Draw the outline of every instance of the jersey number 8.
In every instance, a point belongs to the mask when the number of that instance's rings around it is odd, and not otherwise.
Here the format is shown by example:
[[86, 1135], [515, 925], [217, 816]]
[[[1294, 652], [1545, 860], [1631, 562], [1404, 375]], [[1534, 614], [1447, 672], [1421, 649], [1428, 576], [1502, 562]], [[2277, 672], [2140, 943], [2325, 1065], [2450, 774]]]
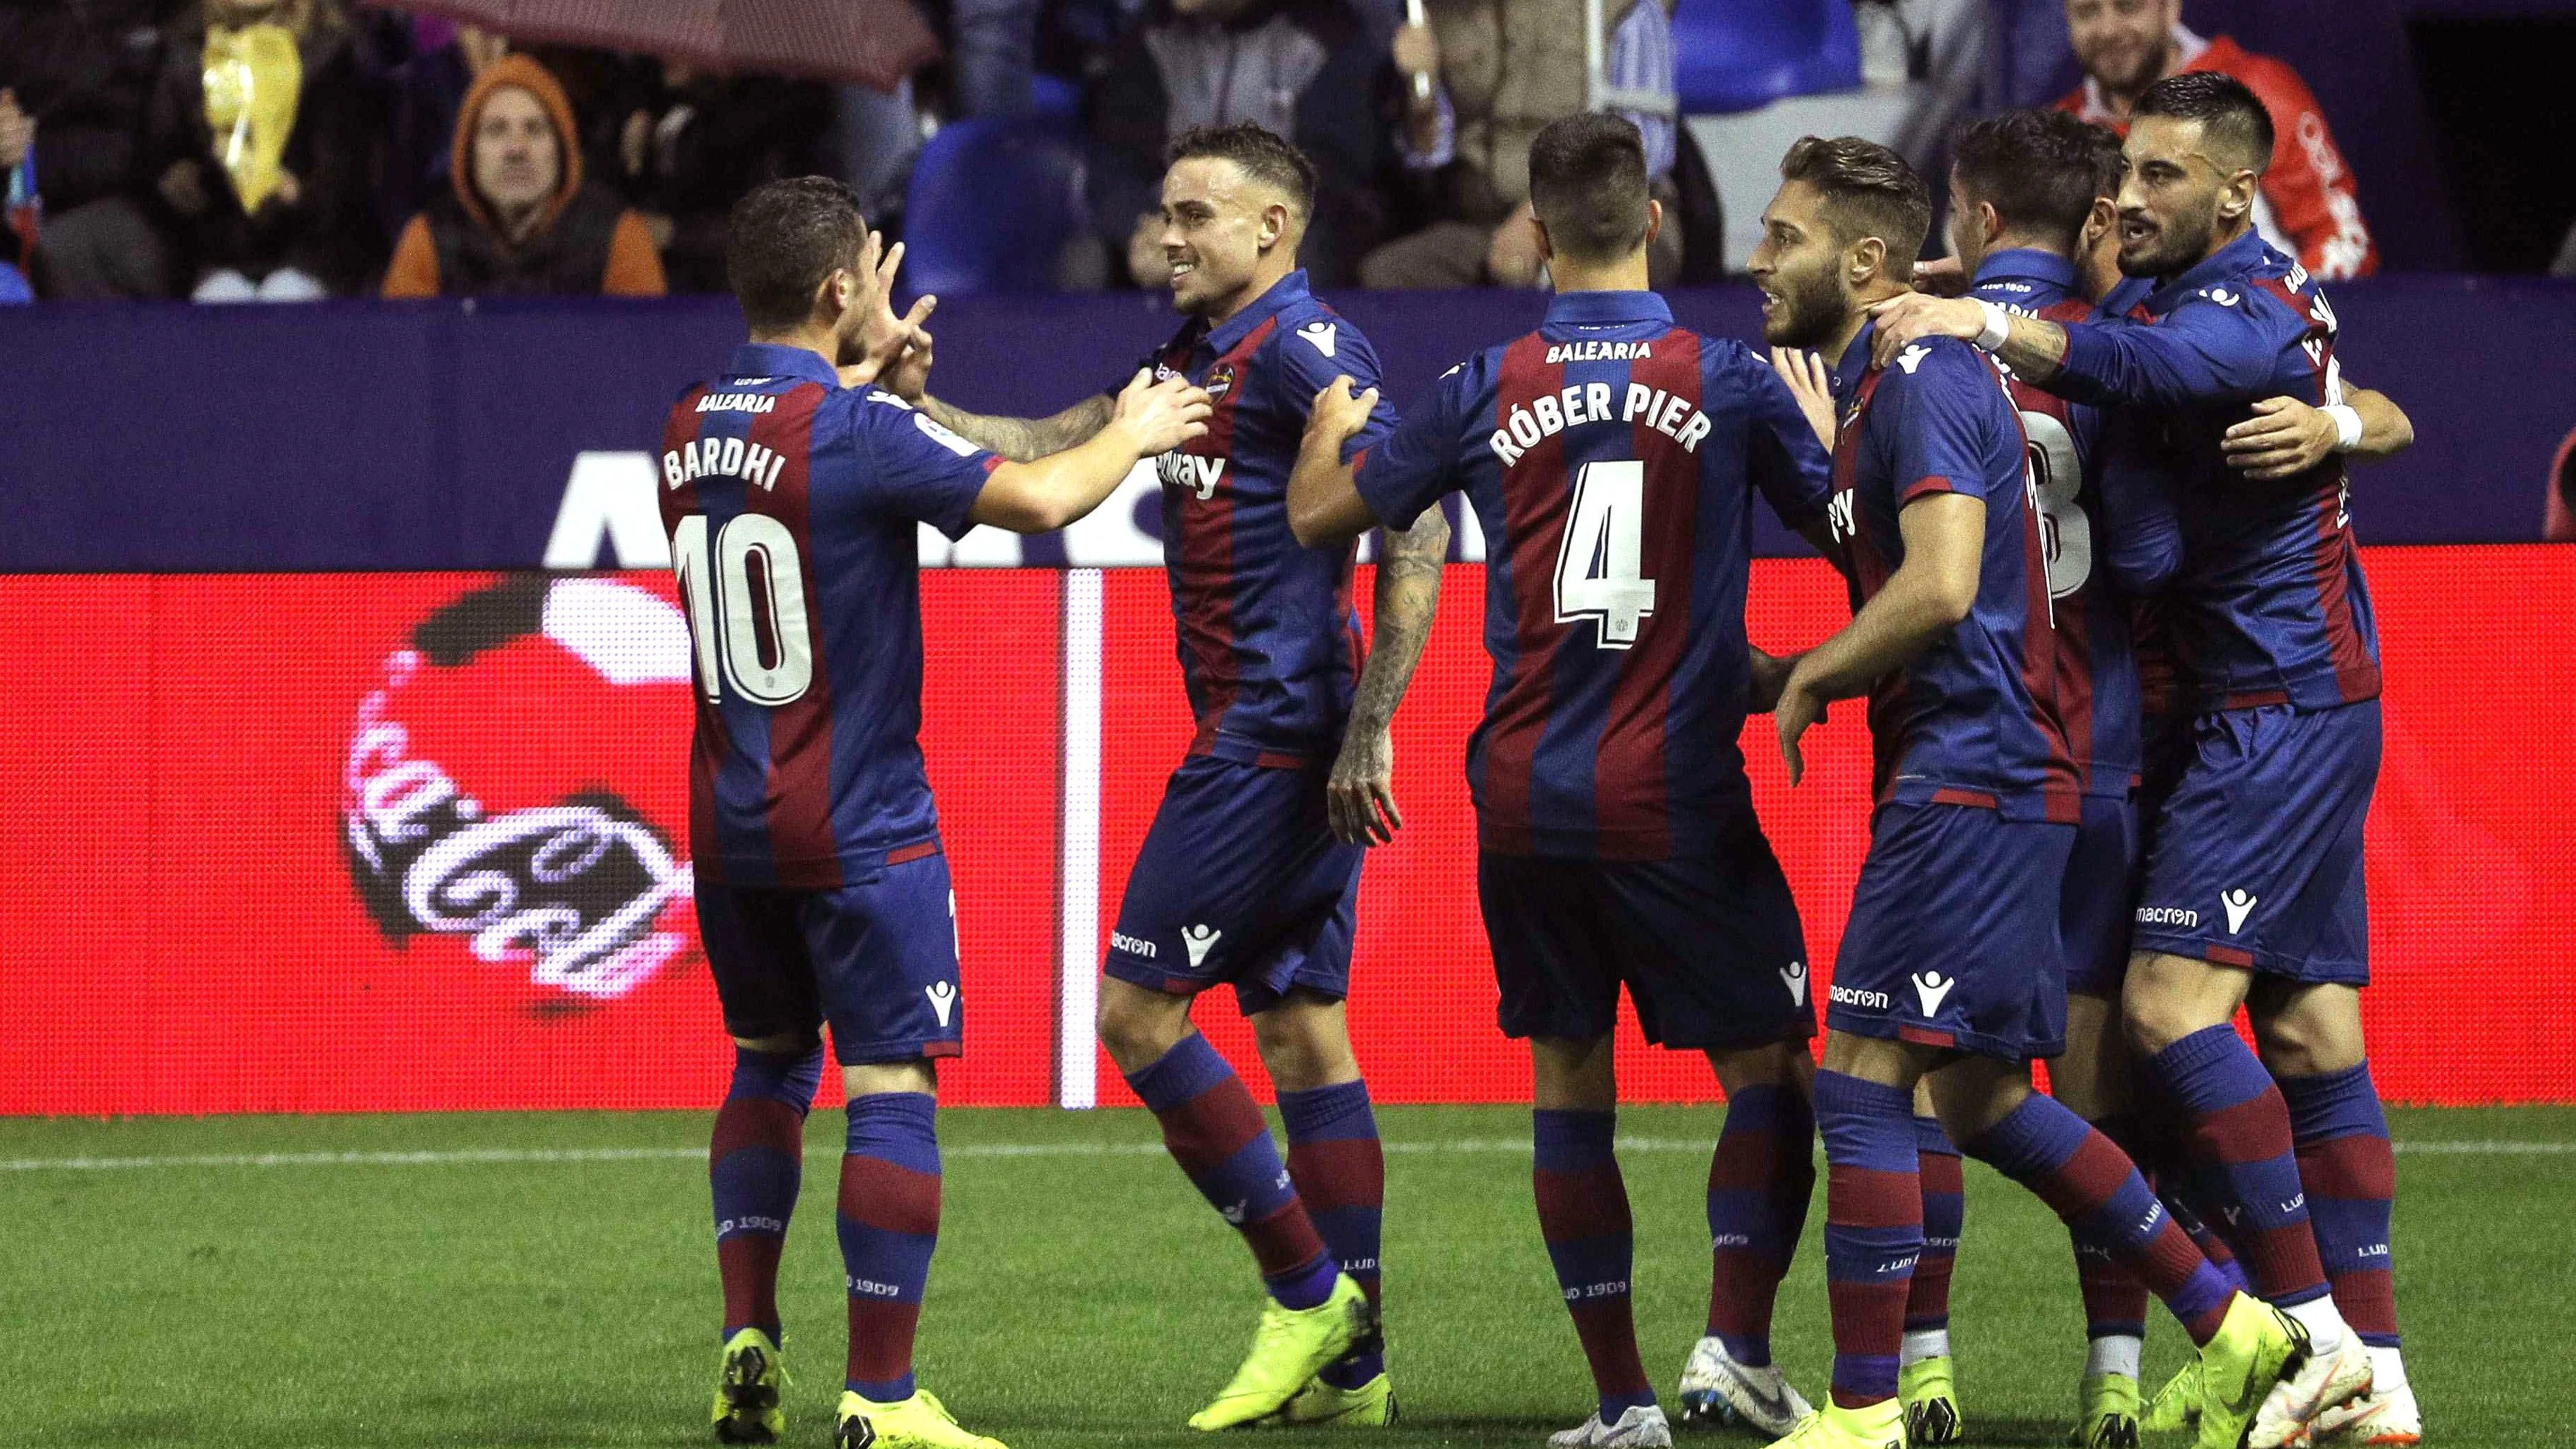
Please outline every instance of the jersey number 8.
[[2024, 411], [2020, 414], [2028, 442], [2028, 469], [2040, 518], [2051, 598], [2064, 598], [2079, 590], [2091, 575], [2093, 554], [2089, 517], [2080, 505], [2081, 466], [2072, 436], [2059, 418], [2044, 412]]
[[691, 631], [699, 684], [708, 701], [721, 700], [719, 677], [740, 697], [764, 706], [779, 707], [802, 697], [811, 685], [813, 667], [800, 560], [793, 536], [783, 522], [766, 515], [745, 512], [716, 529], [711, 551], [708, 518], [693, 514], [679, 521], [672, 542], [673, 567]]

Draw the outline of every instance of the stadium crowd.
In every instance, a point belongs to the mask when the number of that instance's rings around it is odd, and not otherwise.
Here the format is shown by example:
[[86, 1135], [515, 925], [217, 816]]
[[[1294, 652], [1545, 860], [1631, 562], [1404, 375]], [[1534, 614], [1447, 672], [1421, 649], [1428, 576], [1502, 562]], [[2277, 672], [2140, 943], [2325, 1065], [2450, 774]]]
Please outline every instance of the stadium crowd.
[[[913, 159], [944, 118], [1057, 116], [1081, 152], [1081, 223], [1051, 272], [1069, 290], [1167, 284], [1153, 216], [1164, 145], [1191, 126], [1254, 121], [1293, 140], [1319, 165], [1319, 208], [1303, 257], [1319, 287], [1535, 286], [1540, 262], [1528, 244], [1527, 142], [1542, 126], [1589, 104], [1584, 0], [1434, 0], [1411, 11], [1399, 0], [960, 0], [943, 6], [948, 56], [888, 91], [758, 75], [712, 75], [666, 59], [516, 42], [425, 15], [340, 0], [0, 0], [0, 169], [8, 172], [10, 229], [0, 237], [0, 295], [73, 299], [190, 297], [203, 302], [523, 293], [635, 295], [721, 291], [722, 218], [759, 181], [813, 172], [841, 176], [898, 236]], [[2291, 144], [2266, 187], [2263, 227], [2322, 277], [2353, 276], [2378, 264], [2352, 181], [2314, 99], [2288, 65], [2182, 27], [2179, 0], [2024, 0], [2089, 77], [2059, 105], [2117, 125], [2144, 86], [2179, 69], [2224, 69], [2255, 87]], [[1653, 259], [1658, 285], [1681, 279], [1687, 235], [1717, 209], [1675, 106], [1676, 42], [1664, 0], [1614, 0], [1605, 8], [1605, 81], [1645, 136], [1652, 185], [1684, 221], [1661, 235]]]

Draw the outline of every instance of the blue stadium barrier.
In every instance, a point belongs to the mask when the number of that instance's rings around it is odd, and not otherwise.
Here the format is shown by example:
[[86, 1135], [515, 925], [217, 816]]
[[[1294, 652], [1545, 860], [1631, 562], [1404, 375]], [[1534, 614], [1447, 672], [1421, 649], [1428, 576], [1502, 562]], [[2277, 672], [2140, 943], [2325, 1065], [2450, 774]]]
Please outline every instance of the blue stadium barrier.
[[[652, 301], [328, 302], [287, 308], [63, 303], [0, 309], [0, 398], [7, 399], [0, 460], [0, 572], [507, 568], [542, 564], [585, 459], [615, 453], [639, 463], [657, 446], [666, 408], [686, 385], [719, 371], [742, 335], [739, 314], [726, 298]], [[2576, 283], [2514, 278], [2386, 277], [2331, 287], [2347, 376], [2396, 397], [2415, 420], [2419, 442], [2404, 458], [2354, 474], [2355, 524], [2367, 544], [2537, 541], [2550, 463], [2576, 416], [2564, 379], [2576, 375]], [[967, 296], [940, 309], [938, 392], [974, 411], [1038, 416], [1117, 383], [1177, 325], [1166, 301], [1128, 294], [1092, 297]], [[1535, 326], [1543, 305], [1533, 293], [1335, 293], [1332, 303], [1376, 344], [1389, 396], [1405, 407], [1466, 354]], [[1759, 338], [1758, 295], [1739, 285], [1672, 293], [1678, 318], [1714, 335]], [[1756, 548], [1779, 555], [1805, 547], [1757, 508]], [[1041, 537], [1013, 561], [1063, 561], [1065, 544]]]
[[1681, 0], [1671, 17], [1679, 104], [1685, 115], [1751, 110], [1785, 97], [1857, 88], [1862, 82], [1857, 28], [1850, 0]]

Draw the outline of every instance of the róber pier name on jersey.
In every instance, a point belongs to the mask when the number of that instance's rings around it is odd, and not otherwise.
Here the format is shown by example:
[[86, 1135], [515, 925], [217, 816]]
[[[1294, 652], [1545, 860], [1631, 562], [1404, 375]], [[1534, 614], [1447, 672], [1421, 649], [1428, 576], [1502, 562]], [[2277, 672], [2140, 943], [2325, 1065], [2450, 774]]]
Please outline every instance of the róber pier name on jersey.
[[[1604, 381], [1568, 385], [1555, 393], [1541, 395], [1525, 406], [1514, 406], [1489, 439], [1489, 447], [1505, 467], [1515, 464], [1527, 449], [1571, 426], [1600, 422], [1644, 423], [1693, 453], [1712, 428], [1710, 420], [1687, 399], [1640, 383], [1628, 382], [1618, 414], [1612, 415], [1612, 385]], [[1563, 347], [1646, 347], [1644, 343], [1561, 344]]]
[[1646, 360], [1652, 358], [1651, 341], [1626, 341], [1614, 342], [1585, 340], [1550, 345], [1545, 360], [1547, 365], [1581, 362]]

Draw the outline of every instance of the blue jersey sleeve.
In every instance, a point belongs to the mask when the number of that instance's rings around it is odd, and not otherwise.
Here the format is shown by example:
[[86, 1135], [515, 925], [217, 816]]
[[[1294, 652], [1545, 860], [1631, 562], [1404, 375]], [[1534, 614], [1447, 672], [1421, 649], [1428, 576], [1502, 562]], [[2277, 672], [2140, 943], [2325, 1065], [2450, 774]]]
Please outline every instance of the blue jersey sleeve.
[[2097, 420], [2089, 455], [2100, 496], [2102, 531], [2106, 536], [2096, 551], [2113, 584], [2132, 596], [2159, 592], [2179, 570], [2182, 557], [2182, 535], [2170, 469], [2156, 456], [2146, 421], [2133, 411], [2117, 411], [2104, 415], [2081, 410]]
[[1461, 484], [1460, 429], [1468, 368], [1462, 364], [1440, 378], [1428, 398], [1377, 442], [1356, 456], [1354, 479], [1363, 500], [1383, 525], [1400, 530], [1410, 528], [1424, 511]]
[[1868, 442], [1884, 458], [1899, 508], [1932, 493], [1953, 492], [1992, 502], [1989, 473], [1999, 420], [2010, 416], [2011, 407], [1994, 366], [1966, 343], [1940, 339], [1911, 346], [1882, 374], [1864, 421], [1870, 432]]
[[880, 511], [932, 524], [953, 541], [973, 527], [969, 514], [989, 474], [1004, 460], [983, 450], [891, 395], [870, 388], [843, 393], [832, 401], [856, 409], [855, 425], [865, 445], [869, 468], [864, 497]]
[[1733, 348], [1731, 384], [1749, 394], [1748, 474], [1782, 522], [1794, 531], [1823, 516], [1831, 493], [1832, 461], [1785, 382], [1760, 358], [1740, 346]]
[[[1378, 360], [1366, 338], [1346, 322], [1324, 318], [1279, 336], [1273, 344], [1275, 365], [1272, 375], [1276, 406], [1302, 423], [1311, 413], [1314, 398], [1338, 376], [1349, 376], [1354, 394], [1381, 383]], [[1343, 445], [1342, 457], [1345, 462], [1377, 443], [1396, 427], [1398, 416], [1383, 392], [1366, 425]]]
[[2241, 282], [2203, 287], [2155, 323], [2114, 320], [2066, 325], [2067, 351], [2056, 376], [2045, 386], [2068, 399], [2098, 406], [2141, 405], [2172, 408], [2207, 402], [2250, 401], [2281, 391], [2282, 360], [2308, 330], [2304, 319], [2291, 319], [2275, 299]]

